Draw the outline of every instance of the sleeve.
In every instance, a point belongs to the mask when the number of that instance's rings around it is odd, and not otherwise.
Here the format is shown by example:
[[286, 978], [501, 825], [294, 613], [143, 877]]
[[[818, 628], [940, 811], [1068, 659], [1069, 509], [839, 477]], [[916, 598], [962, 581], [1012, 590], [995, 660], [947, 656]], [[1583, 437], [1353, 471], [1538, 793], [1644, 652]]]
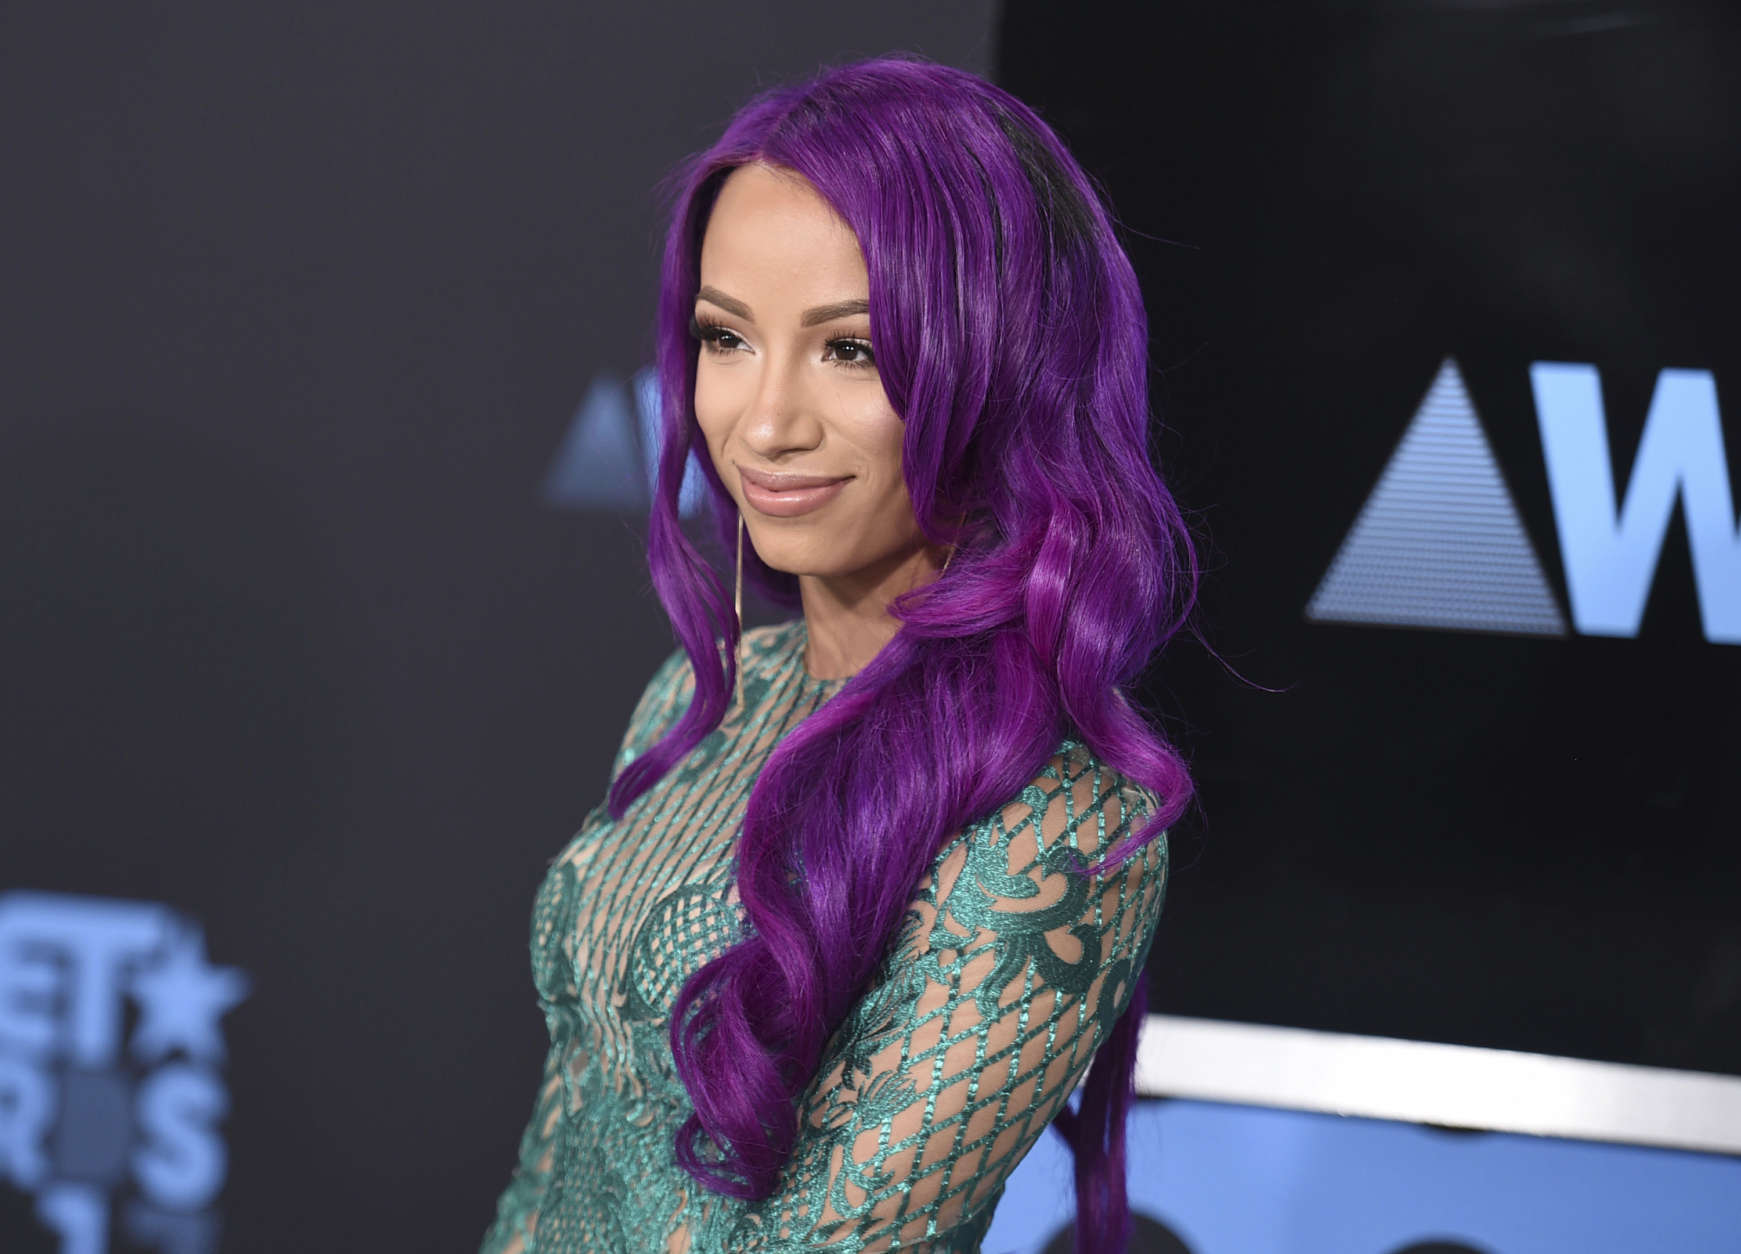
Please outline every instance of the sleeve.
[[1076, 747], [1067, 746], [1016, 801], [946, 844], [909, 911], [892, 952], [831, 1043], [801, 1103], [799, 1138], [773, 1195], [751, 1205], [731, 1237], [733, 1251], [954, 1249], [956, 1236], [986, 1220], [1008, 1177], [1064, 1104], [1141, 979], [1162, 905], [1168, 870], [1166, 832], [1160, 833], [1120, 867], [1086, 876], [1068, 871], [1075, 850], [1085, 862], [1142, 827], [1158, 801]]
[[[563, 1096], [561, 1073], [563, 1048], [553, 1043], [548, 1053], [532, 1114], [523, 1132], [510, 1182], [499, 1198], [495, 1218], [485, 1237], [479, 1254], [522, 1254], [536, 1228], [539, 1208], [550, 1177], [560, 1128]], [[638, 700], [611, 767], [612, 779], [669, 728], [685, 707], [692, 687], [686, 655], [680, 647], [662, 662]]]

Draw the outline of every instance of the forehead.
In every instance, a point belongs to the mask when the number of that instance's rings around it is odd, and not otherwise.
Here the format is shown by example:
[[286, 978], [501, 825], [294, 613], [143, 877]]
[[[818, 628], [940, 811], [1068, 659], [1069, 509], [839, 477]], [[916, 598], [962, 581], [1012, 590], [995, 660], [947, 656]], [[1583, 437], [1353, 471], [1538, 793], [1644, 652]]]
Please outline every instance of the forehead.
[[807, 180], [795, 172], [757, 164], [737, 168], [727, 176], [716, 199], [704, 233], [700, 260], [702, 281], [746, 301], [759, 312], [766, 302], [808, 305], [819, 299], [832, 300], [867, 295], [867, 272], [856, 236]]

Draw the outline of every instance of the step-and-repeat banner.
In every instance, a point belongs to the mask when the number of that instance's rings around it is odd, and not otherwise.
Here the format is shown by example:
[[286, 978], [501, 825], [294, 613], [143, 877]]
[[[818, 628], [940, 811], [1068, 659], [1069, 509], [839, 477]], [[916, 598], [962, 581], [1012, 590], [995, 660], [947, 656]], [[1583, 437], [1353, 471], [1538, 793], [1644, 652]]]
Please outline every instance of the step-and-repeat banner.
[[1149, 694], [1189, 735], [1204, 788], [1205, 822], [1186, 838], [1155, 990], [1169, 1013], [1502, 1048], [1735, 1076], [1741, 1073], [1741, 868], [1734, 764], [1741, 760], [1741, 315], [1734, 288], [1741, 271], [1741, 100], [1732, 83], [1741, 37], [1729, 5], [1375, 2], [1171, 8], [1139, 22], [1108, 7], [1060, 24], [1044, 5], [1007, 5], [1000, 49], [1002, 82], [1039, 105], [1103, 179], [1122, 216], [1151, 316], [1158, 450], [1210, 531], [1203, 618], [1222, 656], [1267, 691], [1232, 683], [1214, 660], [1187, 646], [1154, 672]]

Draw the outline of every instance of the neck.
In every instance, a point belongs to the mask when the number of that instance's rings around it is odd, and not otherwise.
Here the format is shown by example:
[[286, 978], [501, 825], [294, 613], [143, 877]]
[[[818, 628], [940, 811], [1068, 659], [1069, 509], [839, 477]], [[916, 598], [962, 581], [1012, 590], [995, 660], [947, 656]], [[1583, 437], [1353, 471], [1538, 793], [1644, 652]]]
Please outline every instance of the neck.
[[799, 576], [799, 589], [809, 642], [804, 664], [807, 672], [816, 679], [847, 678], [863, 669], [897, 633], [901, 624], [887, 610], [888, 603], [898, 595], [932, 581], [942, 564], [938, 553], [923, 543], [870, 568], [845, 576]]

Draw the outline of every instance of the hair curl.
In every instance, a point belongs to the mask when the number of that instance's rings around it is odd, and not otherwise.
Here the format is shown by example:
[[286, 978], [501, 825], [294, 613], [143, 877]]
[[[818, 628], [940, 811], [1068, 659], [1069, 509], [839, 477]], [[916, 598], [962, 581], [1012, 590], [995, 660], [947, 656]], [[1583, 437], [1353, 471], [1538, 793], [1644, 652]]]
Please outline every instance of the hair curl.
[[[732, 119], [720, 140], [680, 169], [663, 262], [656, 336], [663, 433], [648, 545], [652, 581], [695, 672], [694, 699], [672, 729], [613, 781], [608, 807], [615, 818], [722, 721], [735, 680], [737, 625], [725, 582], [679, 526], [679, 495], [692, 448], [706, 449], [693, 412], [696, 352], [687, 330], [699, 281], [700, 240], [722, 180], [752, 161], [801, 173], [854, 231], [866, 260], [880, 382], [904, 424], [903, 471], [919, 527], [933, 543], [957, 545], [947, 575], [889, 606], [902, 627], [872, 661], [777, 747], [752, 790], [740, 838], [738, 885], [748, 936], [687, 980], [672, 1012], [671, 1049], [695, 1109], [676, 1137], [679, 1165], [707, 1189], [752, 1200], [769, 1194], [797, 1136], [796, 1100], [814, 1076], [823, 1050], [893, 941], [906, 909], [945, 839], [1019, 795], [1067, 734], [1162, 799], [1149, 823], [1093, 869], [1117, 867], [1181, 815], [1193, 795], [1186, 763], [1139, 712], [1128, 691], [1152, 656], [1185, 625], [1196, 599], [1198, 561], [1184, 518], [1148, 455], [1147, 322], [1136, 278], [1101, 195], [1052, 130], [1016, 98], [974, 75], [905, 55], [827, 69], [807, 83], [761, 92]], [[1123, 1137], [1145, 992], [1140, 978], [1128, 1007], [1094, 1057], [1079, 1105], [1053, 1121], [1076, 1159], [1078, 1250], [1122, 1251], [1129, 1229]], [[746, 576], [776, 604], [798, 605], [796, 576], [771, 569], [746, 545]], [[736, 506], [705, 453], [700, 461], [725, 553], [735, 538]], [[704, 1158], [697, 1147], [704, 1132], [721, 1154]]]

